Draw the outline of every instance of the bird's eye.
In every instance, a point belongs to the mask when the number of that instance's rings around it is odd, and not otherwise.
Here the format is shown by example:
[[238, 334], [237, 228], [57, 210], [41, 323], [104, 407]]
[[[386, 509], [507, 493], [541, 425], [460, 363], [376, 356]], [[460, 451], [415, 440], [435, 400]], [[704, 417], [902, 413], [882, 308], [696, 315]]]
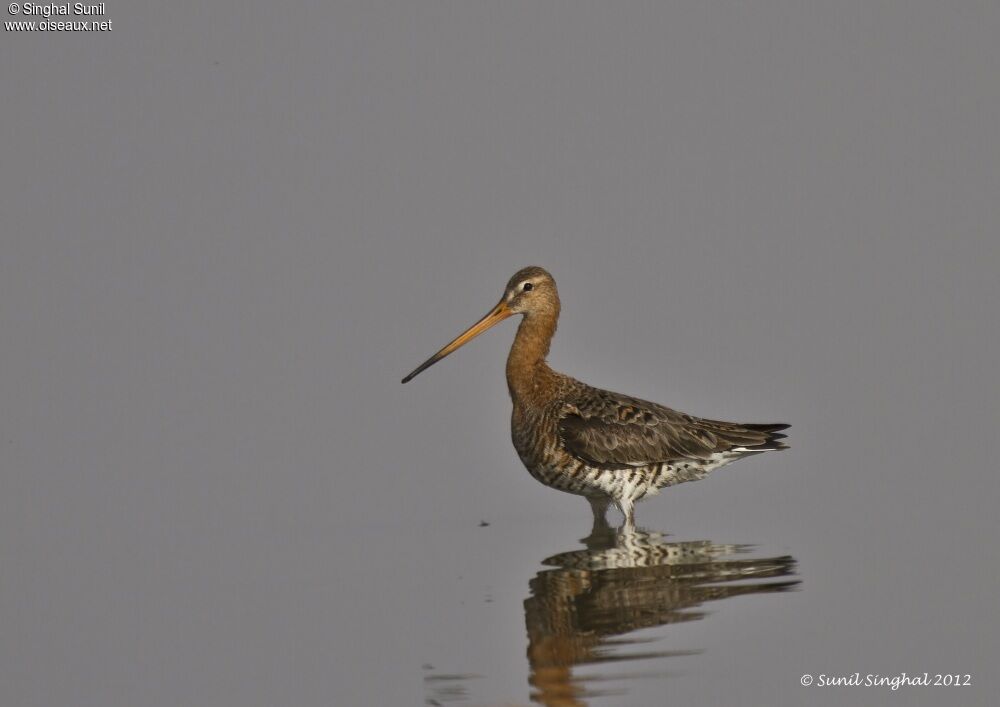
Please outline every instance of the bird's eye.
[[530, 282], [525, 282], [522, 286], [522, 290], [525, 291], [531, 291], [533, 288], [533, 284]]

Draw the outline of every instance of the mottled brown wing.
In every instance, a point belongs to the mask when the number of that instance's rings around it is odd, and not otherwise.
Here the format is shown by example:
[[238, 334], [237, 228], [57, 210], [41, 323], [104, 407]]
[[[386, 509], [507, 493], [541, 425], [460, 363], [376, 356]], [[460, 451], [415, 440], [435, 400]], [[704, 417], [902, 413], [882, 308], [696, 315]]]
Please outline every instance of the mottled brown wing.
[[709, 459], [713, 454], [738, 448], [748, 452], [785, 448], [779, 440], [785, 436], [775, 432], [788, 426], [781, 424], [740, 424], [698, 418], [656, 404], [607, 391], [589, 388], [567, 403], [559, 425], [560, 435], [565, 448], [572, 455], [588, 463], [600, 466], [640, 466], [680, 459]]

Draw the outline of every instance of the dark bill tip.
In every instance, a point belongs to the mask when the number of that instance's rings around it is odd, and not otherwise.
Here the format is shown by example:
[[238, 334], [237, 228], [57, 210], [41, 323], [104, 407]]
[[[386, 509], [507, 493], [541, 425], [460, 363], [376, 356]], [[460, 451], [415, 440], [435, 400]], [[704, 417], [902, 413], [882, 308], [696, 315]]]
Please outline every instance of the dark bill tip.
[[404, 384], [410, 381], [420, 373], [444, 357], [439, 352], [423, 363], [402, 379], [401, 383]]

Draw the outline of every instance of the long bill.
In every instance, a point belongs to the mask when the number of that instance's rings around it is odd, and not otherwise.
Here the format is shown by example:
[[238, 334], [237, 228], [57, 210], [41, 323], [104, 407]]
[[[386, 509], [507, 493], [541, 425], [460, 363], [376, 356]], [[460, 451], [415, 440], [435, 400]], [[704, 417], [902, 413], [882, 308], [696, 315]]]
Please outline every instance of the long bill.
[[508, 307], [505, 301], [501, 300], [488, 314], [436, 353], [400, 381], [405, 384], [423, 371], [495, 325], [514, 314]]

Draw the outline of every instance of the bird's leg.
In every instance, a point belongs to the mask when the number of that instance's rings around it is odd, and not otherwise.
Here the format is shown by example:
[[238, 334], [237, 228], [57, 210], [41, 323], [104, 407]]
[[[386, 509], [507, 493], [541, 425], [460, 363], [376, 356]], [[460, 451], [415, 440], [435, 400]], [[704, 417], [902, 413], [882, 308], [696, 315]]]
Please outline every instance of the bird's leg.
[[627, 532], [631, 532], [635, 531], [635, 515], [634, 508], [630, 507], [625, 517], [625, 521], [622, 527], [623, 530]]
[[593, 514], [593, 522], [592, 535], [610, 529], [606, 517], [606, 513], [611, 500], [607, 497], [589, 497], [588, 495], [587, 499], [590, 504]]
[[629, 531], [634, 531], [635, 528], [634, 519], [635, 514], [634, 509], [634, 502], [629, 498], [622, 498], [620, 499], [616, 499], [616, 505], [621, 511], [625, 517], [624, 522], [622, 526], [622, 530]]

